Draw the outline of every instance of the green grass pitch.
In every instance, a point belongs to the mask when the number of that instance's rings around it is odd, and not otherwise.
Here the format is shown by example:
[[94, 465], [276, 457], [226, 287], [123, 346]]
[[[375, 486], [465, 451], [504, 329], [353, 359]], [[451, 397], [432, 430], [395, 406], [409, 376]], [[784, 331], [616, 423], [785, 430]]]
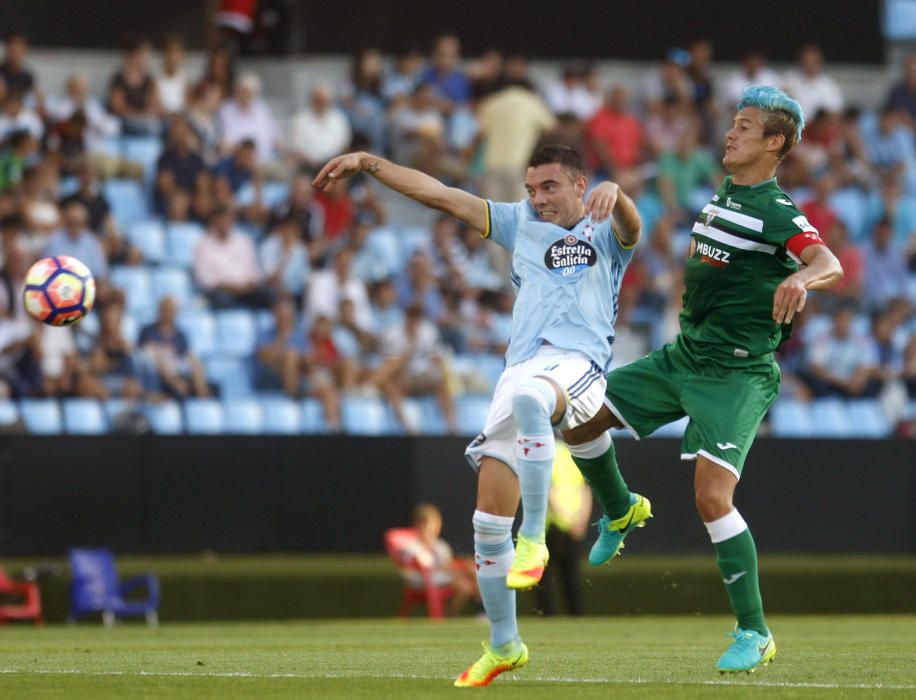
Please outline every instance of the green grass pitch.
[[486, 690], [451, 688], [452, 679], [480, 653], [479, 641], [486, 636], [486, 623], [465, 618], [438, 624], [420, 620], [405, 622], [389, 620], [232, 624], [169, 624], [155, 630], [127, 623], [109, 631], [89, 622], [75, 627], [50, 626], [42, 628], [11, 626], [0, 630], [0, 698], [234, 698], [437, 698], [479, 693], [495, 698], [702, 698], [916, 697], [916, 616], [773, 617], [770, 621], [780, 648], [775, 663], [754, 673], [721, 678], [712, 668], [726, 645], [730, 620], [724, 617], [634, 617], [567, 619], [524, 619], [522, 630], [531, 652], [531, 664], [514, 674], [505, 674]]

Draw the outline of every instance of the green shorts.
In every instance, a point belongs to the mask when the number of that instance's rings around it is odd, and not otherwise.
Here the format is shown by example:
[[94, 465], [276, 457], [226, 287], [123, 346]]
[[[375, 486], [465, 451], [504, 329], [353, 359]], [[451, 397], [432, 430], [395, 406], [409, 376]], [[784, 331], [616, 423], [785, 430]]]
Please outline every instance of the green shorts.
[[688, 416], [689, 422], [682, 441], [681, 458], [690, 461], [701, 455], [729, 470], [739, 477], [758, 428], [767, 411], [777, 397], [780, 377], [779, 368], [772, 356], [741, 359], [714, 353], [679, 335], [676, 340], [632, 363], [611, 371], [607, 376], [606, 405], [637, 439], [648, 436], [662, 426]]

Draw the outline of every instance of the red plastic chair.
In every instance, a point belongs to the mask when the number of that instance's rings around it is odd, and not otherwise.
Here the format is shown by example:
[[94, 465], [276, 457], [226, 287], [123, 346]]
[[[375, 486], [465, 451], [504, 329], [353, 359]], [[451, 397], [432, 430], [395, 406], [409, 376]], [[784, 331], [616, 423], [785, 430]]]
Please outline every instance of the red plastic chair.
[[[453, 594], [452, 587], [436, 585], [433, 580], [433, 569], [420, 562], [416, 557], [418, 534], [414, 528], [392, 528], [385, 532], [384, 539], [387, 553], [406, 580], [398, 615], [408, 617], [415, 605], [426, 603], [430, 619], [440, 620], [444, 618], [444, 604]], [[423, 579], [423, 588], [417, 588], [408, 577], [408, 572], [418, 572]]]
[[0, 626], [11, 620], [32, 620], [37, 624], [44, 624], [40, 594], [38, 585], [33, 582], [15, 581], [9, 578], [4, 570], [0, 567], [0, 595], [7, 596], [11, 595], [24, 597], [23, 602], [17, 603], [0, 604]]

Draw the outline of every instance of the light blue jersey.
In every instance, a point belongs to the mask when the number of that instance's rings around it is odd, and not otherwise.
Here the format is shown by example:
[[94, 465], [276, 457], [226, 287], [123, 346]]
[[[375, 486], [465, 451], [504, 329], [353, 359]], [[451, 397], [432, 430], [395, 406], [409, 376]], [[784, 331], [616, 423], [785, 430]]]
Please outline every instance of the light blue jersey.
[[607, 372], [611, 361], [620, 286], [624, 271], [634, 251], [622, 245], [613, 231], [610, 220], [595, 223], [587, 216], [570, 230], [541, 220], [526, 199], [516, 203], [500, 203], [488, 201], [488, 229], [484, 235], [512, 253], [511, 280], [517, 291], [510, 341], [506, 356], [507, 366], [519, 363], [533, 356], [544, 341], [559, 348], [580, 351]]

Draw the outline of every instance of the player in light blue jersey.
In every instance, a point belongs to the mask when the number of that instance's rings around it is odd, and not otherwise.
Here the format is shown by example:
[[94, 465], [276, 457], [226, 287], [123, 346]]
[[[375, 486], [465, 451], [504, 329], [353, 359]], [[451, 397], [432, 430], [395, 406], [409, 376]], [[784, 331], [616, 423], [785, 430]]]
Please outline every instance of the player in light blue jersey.
[[[457, 678], [456, 687], [485, 686], [501, 673], [526, 665], [529, 652], [518, 634], [514, 589], [531, 587], [540, 580], [548, 555], [544, 540], [546, 508], [554, 455], [554, 428], [565, 433], [588, 422], [603, 406], [606, 370], [610, 364], [621, 279], [640, 235], [641, 221], [633, 201], [613, 182], [600, 183], [585, 200], [588, 178], [580, 155], [566, 146], [544, 146], [532, 156], [526, 175], [527, 199], [516, 203], [489, 202], [416, 171], [367, 153], [346, 154], [329, 161], [315, 178], [314, 186], [329, 190], [351, 175], [365, 171], [385, 185], [425, 205], [458, 218], [512, 253], [511, 280], [517, 291], [506, 368], [498, 382], [484, 428], [465, 453], [478, 472], [477, 508], [473, 517], [475, 551], [480, 592], [491, 627], [490, 643], [484, 643], [484, 655]], [[567, 440], [572, 454], [586, 458], [606, 449], [602, 438], [583, 444]], [[520, 499], [524, 505], [517, 550], [512, 546], [511, 529]]]

